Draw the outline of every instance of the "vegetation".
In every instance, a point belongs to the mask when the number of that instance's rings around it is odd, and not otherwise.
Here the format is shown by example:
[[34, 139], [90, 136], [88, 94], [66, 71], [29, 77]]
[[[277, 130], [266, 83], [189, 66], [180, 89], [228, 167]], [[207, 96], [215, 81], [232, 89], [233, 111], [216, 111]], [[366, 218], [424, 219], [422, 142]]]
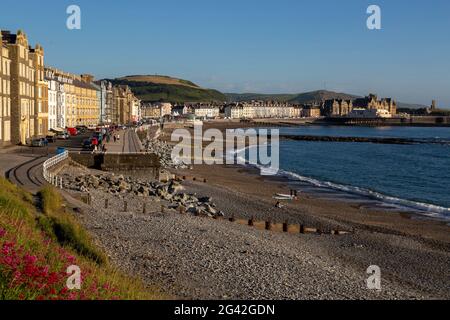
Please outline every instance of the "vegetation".
[[[58, 193], [51, 188], [44, 188], [40, 193], [42, 204], [42, 214], [38, 211], [34, 204], [31, 195], [13, 185], [4, 179], [0, 177], [0, 300], [49, 300], [56, 299], [60, 300], [123, 299], [160, 299], [164, 296], [157, 293], [150, 293], [139, 280], [130, 278], [123, 275], [110, 266], [104, 254], [94, 244], [92, 240], [79, 224], [76, 219], [62, 209], [62, 200]], [[66, 272], [67, 266], [76, 265], [80, 267], [82, 278], [82, 289], [72, 291], [67, 288], [66, 283], [68, 276]]]
[[195, 102], [225, 102], [227, 98], [220, 92], [216, 90], [202, 88], [189, 81], [162, 76], [130, 76], [122, 78], [110, 80], [114, 85], [128, 85], [136, 96], [144, 102], [157, 102], [161, 101], [174, 103]]

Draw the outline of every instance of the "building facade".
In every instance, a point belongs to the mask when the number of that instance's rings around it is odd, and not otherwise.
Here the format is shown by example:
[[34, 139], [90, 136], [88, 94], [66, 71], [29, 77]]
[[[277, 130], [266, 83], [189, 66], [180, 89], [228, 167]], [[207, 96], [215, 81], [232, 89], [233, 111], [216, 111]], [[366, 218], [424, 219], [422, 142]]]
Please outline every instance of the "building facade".
[[133, 109], [136, 103], [137, 98], [134, 95], [129, 86], [125, 85], [120, 85], [113, 88], [114, 106], [117, 112], [117, 116], [114, 123], [121, 124], [128, 124], [134, 121], [132, 117], [133, 113]]
[[343, 117], [348, 115], [353, 109], [353, 102], [350, 100], [337, 99], [333, 99], [331, 100], [327, 100], [324, 102], [322, 112], [324, 116], [331, 117]]
[[10, 76], [11, 82], [11, 142], [14, 144], [27, 144], [35, 134], [35, 123], [37, 115], [35, 111], [35, 90], [36, 74], [33, 57], [30, 54], [29, 45], [27, 37], [20, 29], [17, 34], [13, 34], [8, 31], [2, 31], [2, 42], [8, 47], [11, 64]]
[[397, 113], [397, 103], [393, 99], [389, 98], [384, 98], [379, 101], [377, 95], [373, 94], [369, 94], [369, 96], [353, 100], [353, 108], [373, 110], [384, 110], [388, 112], [391, 116], [395, 116]]
[[250, 102], [235, 103], [225, 106], [225, 117], [232, 119], [253, 119], [276, 118], [296, 118], [301, 117], [301, 113], [302, 107], [298, 105], [283, 103], [267, 101], [254, 101]]
[[40, 45], [36, 45], [35, 49], [30, 49], [30, 57], [33, 61], [35, 73], [34, 82], [35, 93], [34, 98], [35, 111], [34, 118], [34, 129], [35, 127], [34, 135], [42, 137], [46, 135], [48, 131], [48, 124], [49, 120], [48, 109], [48, 85], [45, 80], [44, 59], [44, 50]]
[[11, 60], [9, 54], [9, 50], [7, 45], [3, 44], [1, 32], [0, 33], [0, 100], [0, 148], [11, 144]]

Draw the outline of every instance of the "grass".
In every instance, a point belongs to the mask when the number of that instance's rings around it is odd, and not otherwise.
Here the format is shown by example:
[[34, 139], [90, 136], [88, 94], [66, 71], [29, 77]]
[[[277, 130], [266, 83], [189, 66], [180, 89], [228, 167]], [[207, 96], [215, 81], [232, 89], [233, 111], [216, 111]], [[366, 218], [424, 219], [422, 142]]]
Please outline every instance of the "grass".
[[42, 189], [39, 193], [43, 214], [38, 217], [38, 221], [40, 226], [52, 239], [57, 241], [62, 246], [69, 247], [84, 257], [100, 265], [104, 265], [106, 262], [106, 257], [94, 244], [91, 238], [73, 216], [68, 213], [66, 213], [62, 205], [62, 197], [53, 188], [48, 186]]
[[[116, 270], [108, 261], [105, 254], [97, 247], [75, 218], [63, 210], [63, 200], [56, 190], [49, 188], [44, 188], [40, 193], [42, 212], [37, 209], [30, 194], [17, 187], [0, 177], [0, 300], [85, 300], [136, 299], [140, 300], [161, 299], [165, 298], [157, 289], [145, 287], [139, 279], [129, 277]], [[80, 266], [82, 278], [82, 290], [68, 290], [66, 283], [68, 277], [66, 273], [67, 267], [73, 265]]]
[[128, 85], [137, 97], [145, 102], [153, 102], [164, 101], [174, 103], [197, 102], [223, 102], [227, 100], [226, 96], [217, 90], [209, 89], [205, 89], [198, 87], [194, 87], [181, 84], [176, 84], [156, 83], [141, 81], [135, 81], [123, 79], [117, 79], [113, 80], [107, 80], [116, 85]]

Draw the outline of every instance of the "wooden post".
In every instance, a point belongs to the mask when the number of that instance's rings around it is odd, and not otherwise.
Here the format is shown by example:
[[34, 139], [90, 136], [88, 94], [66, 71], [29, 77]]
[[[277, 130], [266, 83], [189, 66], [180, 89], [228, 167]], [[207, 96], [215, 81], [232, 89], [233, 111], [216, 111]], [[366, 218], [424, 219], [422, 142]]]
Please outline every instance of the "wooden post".
[[105, 206], [104, 204], [106, 210], [107, 208], [108, 210], [109, 200], [107, 199], [105, 199]]
[[128, 208], [127, 209], [128, 206], [127, 201], [124, 201], [124, 212], [125, 212], [129, 211], [127, 210]]
[[203, 182], [206, 183], [207, 183], [207, 179], [204, 179]]
[[270, 220], [269, 220], [265, 222], [265, 229], [270, 231], [272, 228], [272, 224]]
[[300, 234], [304, 234], [305, 233], [305, 229], [304, 225], [300, 224]]
[[144, 201], [143, 206], [143, 214], [144, 214], [148, 213], [146, 211], [146, 204]]
[[289, 226], [288, 221], [287, 221], [283, 223], [283, 232], [288, 232], [288, 228]]
[[253, 227], [254, 225], [254, 217], [251, 217], [248, 222], [248, 226]]
[[232, 217], [228, 220], [231, 222], [235, 222], [236, 221], [234, 215], [232, 215]]

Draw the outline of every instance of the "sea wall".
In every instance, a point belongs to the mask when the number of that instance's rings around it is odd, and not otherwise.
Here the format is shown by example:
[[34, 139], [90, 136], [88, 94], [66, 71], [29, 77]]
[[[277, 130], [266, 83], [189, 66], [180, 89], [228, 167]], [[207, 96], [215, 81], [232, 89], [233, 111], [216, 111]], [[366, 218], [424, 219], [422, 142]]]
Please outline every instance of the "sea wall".
[[86, 167], [106, 171], [127, 171], [142, 170], [155, 169], [159, 170], [160, 166], [160, 162], [159, 157], [155, 154], [107, 154], [85, 153], [78, 153], [74, 152], [70, 154], [70, 158], [74, 161]]

